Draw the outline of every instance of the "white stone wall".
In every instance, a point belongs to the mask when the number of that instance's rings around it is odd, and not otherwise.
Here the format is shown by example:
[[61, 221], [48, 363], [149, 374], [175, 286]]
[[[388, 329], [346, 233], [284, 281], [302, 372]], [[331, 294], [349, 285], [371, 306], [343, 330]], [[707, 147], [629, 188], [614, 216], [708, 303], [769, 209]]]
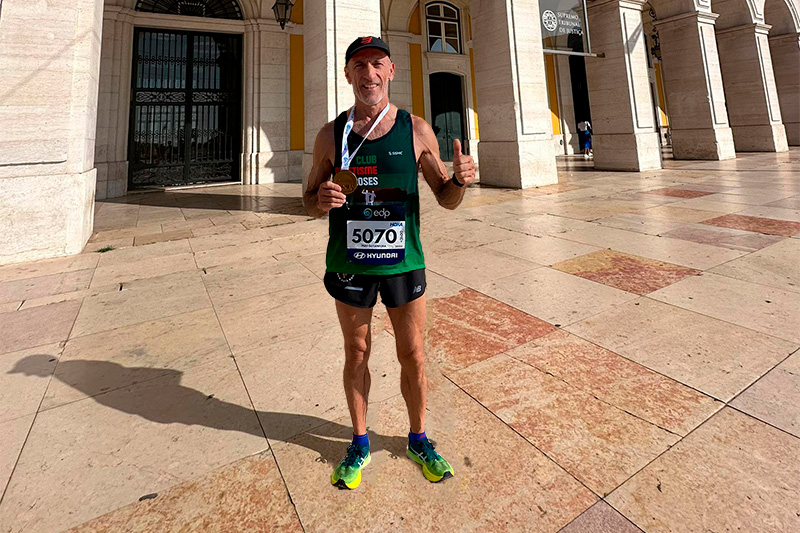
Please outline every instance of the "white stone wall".
[[4, 0], [0, 27], [0, 214], [0, 264], [37, 259], [80, 252], [92, 232], [95, 183], [94, 154], [102, 14], [102, 0]]

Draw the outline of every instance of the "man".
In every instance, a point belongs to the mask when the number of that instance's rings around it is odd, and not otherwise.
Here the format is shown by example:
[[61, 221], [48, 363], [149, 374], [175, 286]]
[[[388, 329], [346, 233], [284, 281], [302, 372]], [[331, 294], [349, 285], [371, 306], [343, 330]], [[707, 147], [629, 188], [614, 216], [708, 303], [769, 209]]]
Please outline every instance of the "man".
[[353, 426], [353, 441], [332, 475], [331, 482], [341, 488], [354, 489], [361, 483], [361, 471], [370, 461], [366, 419], [370, 384], [369, 361], [371, 342], [370, 324], [378, 293], [387, 308], [396, 339], [397, 356], [401, 367], [401, 391], [406, 402], [410, 423], [407, 455], [422, 466], [423, 475], [431, 482], [438, 482], [453, 476], [453, 469], [435, 450], [425, 434], [425, 417], [427, 382], [424, 363], [423, 340], [426, 317], [424, 260], [419, 237], [419, 209], [418, 166], [441, 206], [454, 210], [461, 202], [466, 187], [475, 180], [475, 166], [471, 157], [461, 153], [460, 141], [454, 141], [454, 175], [450, 178], [438, 154], [438, 142], [430, 126], [423, 120], [389, 104], [388, 90], [395, 73], [388, 46], [378, 37], [364, 37], [354, 40], [345, 53], [345, 76], [355, 95], [355, 106], [323, 127], [316, 138], [312, 168], [303, 201], [308, 214], [318, 218], [329, 213], [329, 237], [324, 284], [335, 300], [345, 348], [344, 387]]
[[587, 119], [578, 123], [578, 128], [582, 135], [582, 140], [584, 155], [584, 159], [589, 159], [593, 157], [592, 150], [592, 144], [591, 142], [592, 128], [590, 123]]

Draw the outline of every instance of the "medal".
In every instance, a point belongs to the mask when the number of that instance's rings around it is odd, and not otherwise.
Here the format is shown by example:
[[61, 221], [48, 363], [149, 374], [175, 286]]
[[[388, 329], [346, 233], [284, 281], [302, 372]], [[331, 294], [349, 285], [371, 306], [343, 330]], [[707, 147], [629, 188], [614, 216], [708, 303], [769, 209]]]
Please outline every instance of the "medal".
[[349, 195], [355, 191], [358, 186], [358, 182], [354, 172], [347, 170], [341, 170], [335, 174], [333, 182], [341, 187], [342, 191], [345, 195]]

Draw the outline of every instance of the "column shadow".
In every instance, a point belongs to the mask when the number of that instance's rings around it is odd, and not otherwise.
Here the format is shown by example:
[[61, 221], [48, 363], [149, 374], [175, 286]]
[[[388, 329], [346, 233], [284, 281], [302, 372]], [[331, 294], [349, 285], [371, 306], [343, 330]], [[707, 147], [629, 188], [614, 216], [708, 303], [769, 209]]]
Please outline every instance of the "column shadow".
[[[48, 377], [52, 374], [55, 379], [88, 396], [97, 403], [122, 412], [138, 416], [154, 423], [196, 425], [226, 431], [236, 431], [266, 438], [271, 441], [292, 442], [317, 452], [319, 461], [337, 464], [344, 452], [344, 443], [333, 439], [349, 439], [352, 434], [352, 427], [310, 415], [282, 412], [260, 411], [216, 398], [213, 390], [201, 391], [180, 384], [183, 372], [167, 368], [129, 367], [106, 361], [73, 360], [59, 361], [53, 373], [53, 356], [44, 354], [36, 354], [20, 359], [8, 373], [30, 376]], [[389, 436], [369, 431], [371, 451], [385, 450], [395, 456], [405, 455], [406, 437]], [[133, 385], [147, 389], [146, 394], [132, 394], [129, 389]]]

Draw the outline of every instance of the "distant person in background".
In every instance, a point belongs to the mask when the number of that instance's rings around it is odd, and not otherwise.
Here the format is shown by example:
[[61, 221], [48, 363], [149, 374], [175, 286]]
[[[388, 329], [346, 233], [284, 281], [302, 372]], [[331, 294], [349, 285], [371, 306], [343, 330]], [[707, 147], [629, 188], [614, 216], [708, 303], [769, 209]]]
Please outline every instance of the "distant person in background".
[[584, 156], [585, 159], [589, 159], [593, 157], [591, 140], [592, 130], [591, 124], [587, 119], [578, 123], [578, 128], [581, 133]]

